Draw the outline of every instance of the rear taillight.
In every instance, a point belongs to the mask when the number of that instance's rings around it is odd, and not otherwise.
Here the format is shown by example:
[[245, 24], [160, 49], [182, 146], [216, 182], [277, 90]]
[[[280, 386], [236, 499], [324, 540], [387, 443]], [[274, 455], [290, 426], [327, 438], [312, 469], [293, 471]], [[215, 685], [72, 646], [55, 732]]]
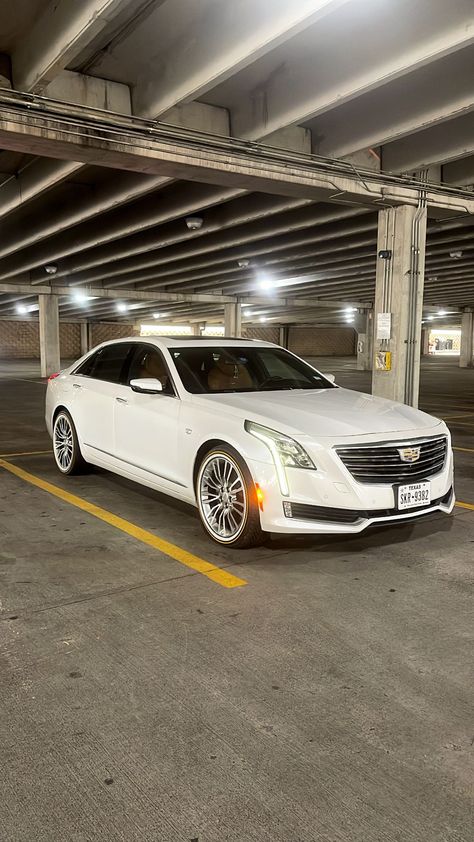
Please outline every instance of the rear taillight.
[[51, 374], [48, 378], [48, 382], [52, 381], [53, 380], [58, 377], [61, 372]]

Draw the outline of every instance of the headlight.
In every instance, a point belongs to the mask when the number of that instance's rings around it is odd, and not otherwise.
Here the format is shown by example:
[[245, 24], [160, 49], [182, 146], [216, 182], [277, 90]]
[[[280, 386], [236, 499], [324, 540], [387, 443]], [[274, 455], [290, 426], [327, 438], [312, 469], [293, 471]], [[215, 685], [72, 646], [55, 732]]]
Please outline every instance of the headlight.
[[289, 488], [285, 468], [287, 467], [317, 470], [310, 457], [299, 443], [290, 437], [266, 427], [250, 421], [245, 421], [245, 430], [254, 436], [264, 442], [269, 449], [273, 457], [279, 481], [281, 493], [285, 496], [289, 496]]

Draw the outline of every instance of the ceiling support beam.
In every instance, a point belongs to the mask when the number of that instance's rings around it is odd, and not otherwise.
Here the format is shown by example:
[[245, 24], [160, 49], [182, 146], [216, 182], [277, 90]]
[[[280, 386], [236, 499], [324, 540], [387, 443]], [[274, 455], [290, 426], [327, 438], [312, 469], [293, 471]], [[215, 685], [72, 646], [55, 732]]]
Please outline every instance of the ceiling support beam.
[[89, 42], [106, 27], [124, 4], [123, 0], [52, 0], [46, 9], [12, 56], [12, 72], [14, 85], [17, 90], [38, 92], [72, 61]]
[[285, 0], [241, 0], [240, 3], [224, 2], [212, 5], [194, 22], [192, 36], [186, 31], [179, 40], [171, 43], [169, 52], [160, 57], [163, 64], [163, 72], [136, 86], [134, 93], [134, 110], [136, 114], [154, 119], [178, 104], [201, 97], [210, 90], [332, 11], [348, 2], [348, 0], [300, 0], [296, 3], [289, 3]]
[[[321, 161], [294, 154], [289, 158], [287, 153], [255, 144], [245, 144], [234, 140], [195, 135], [167, 127], [152, 128], [105, 118], [101, 126], [82, 110], [68, 108], [68, 116], [59, 113], [54, 103], [39, 103], [33, 114], [6, 92], [0, 98], [7, 101], [0, 116], [0, 144], [4, 148], [122, 169], [186, 179], [279, 195], [295, 196], [316, 201], [329, 201], [375, 207], [405, 204], [417, 207], [421, 188], [417, 183], [368, 171], [358, 174], [342, 161]], [[426, 190], [426, 203], [437, 211], [446, 210], [451, 214], [474, 213], [474, 198], [463, 194], [459, 188], [445, 189], [431, 185]]]
[[[85, 295], [97, 298], [116, 300], [132, 300], [164, 302], [210, 303], [216, 305], [223, 305], [229, 303], [236, 303], [278, 307], [301, 306], [305, 307], [314, 306], [346, 306], [348, 302], [328, 301], [317, 298], [273, 298], [253, 296], [246, 298], [242, 297], [221, 295], [165, 292], [156, 293], [133, 290], [96, 288], [92, 287], [82, 290]], [[11, 293], [43, 295], [70, 296], [74, 294], [74, 290], [67, 286], [38, 286], [32, 287], [26, 284], [0, 284], [0, 293]], [[372, 307], [371, 302], [349, 302], [355, 307], [363, 309]]]

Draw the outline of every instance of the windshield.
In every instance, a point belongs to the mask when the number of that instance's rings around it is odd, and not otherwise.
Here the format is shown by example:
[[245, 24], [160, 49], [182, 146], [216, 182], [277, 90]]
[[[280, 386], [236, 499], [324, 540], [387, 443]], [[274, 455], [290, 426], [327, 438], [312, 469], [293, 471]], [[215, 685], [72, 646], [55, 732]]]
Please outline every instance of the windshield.
[[324, 389], [335, 388], [333, 384], [307, 364], [280, 348], [252, 347], [214, 347], [195, 347], [171, 348], [170, 352], [185, 388], [192, 393], [214, 393], [314, 389]]

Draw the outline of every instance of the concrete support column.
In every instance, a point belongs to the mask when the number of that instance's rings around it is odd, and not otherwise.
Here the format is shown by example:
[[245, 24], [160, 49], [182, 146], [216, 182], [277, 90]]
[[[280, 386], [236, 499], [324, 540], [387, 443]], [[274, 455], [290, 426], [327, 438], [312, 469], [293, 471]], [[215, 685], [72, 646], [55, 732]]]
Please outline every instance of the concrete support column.
[[465, 368], [470, 368], [474, 367], [474, 312], [470, 311], [467, 311], [462, 314], [461, 329], [461, 338], [460, 359], [459, 366]]
[[[383, 209], [379, 214], [377, 254], [374, 341], [374, 366], [372, 382], [372, 394], [418, 407], [422, 309], [426, 236], [426, 208], [402, 207]], [[390, 353], [390, 362], [386, 354]]]
[[241, 337], [242, 333], [241, 312], [241, 307], [240, 303], [227, 303], [224, 305], [225, 313], [225, 337]]
[[92, 347], [91, 340], [91, 325], [87, 322], [82, 322], [80, 325], [80, 336], [81, 356], [85, 355]]
[[60, 370], [59, 316], [58, 305], [58, 296], [51, 294], [43, 294], [38, 296], [39, 308], [40, 357], [41, 367], [41, 376], [46, 377]]
[[279, 330], [279, 345], [284, 348], [288, 350], [289, 340], [289, 325], [280, 325]]
[[363, 330], [358, 330], [357, 337], [357, 370], [372, 370], [373, 348], [373, 311], [368, 311], [365, 315], [365, 324], [362, 325]]
[[430, 328], [426, 328], [422, 330], [422, 350], [421, 352], [423, 356], [429, 356], [430, 336]]

